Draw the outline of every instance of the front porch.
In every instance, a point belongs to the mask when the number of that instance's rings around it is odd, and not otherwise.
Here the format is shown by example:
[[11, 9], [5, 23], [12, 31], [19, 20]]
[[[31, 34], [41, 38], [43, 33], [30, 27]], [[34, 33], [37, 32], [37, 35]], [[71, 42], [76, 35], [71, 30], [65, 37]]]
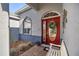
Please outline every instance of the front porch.
[[[43, 4], [28, 4], [28, 5], [27, 9], [25, 6], [22, 8], [16, 11], [15, 14], [19, 15], [15, 17], [15, 18], [10, 16], [11, 20], [16, 20], [16, 17], [18, 17], [19, 26], [18, 27], [19, 30], [11, 30], [10, 33], [11, 31], [11, 35], [12, 37], [12, 35], [15, 36], [13, 35], [12, 31], [16, 31], [15, 32], [18, 37], [17, 38], [16, 36], [15, 40], [11, 37], [11, 38], [10, 40], [11, 42], [10, 47], [11, 45], [10, 51], [10, 55], [29, 56], [47, 56], [45, 55], [50, 56], [56, 56], [67, 55], [67, 53], [63, 51], [63, 54], [61, 54], [62, 49], [61, 45], [62, 46], [61, 42], [62, 32], [60, 32], [60, 24], [60, 20], [62, 20], [62, 18], [60, 14], [62, 14], [62, 7], [61, 5], [63, 4], [46, 4], [46, 5], [50, 7], [48, 7], [50, 11], [48, 11], [48, 9], [46, 11], [48, 12], [46, 12], [41, 8], [43, 7], [39, 7], [37, 6], [41, 6], [41, 5], [45, 7], [45, 5]], [[50, 36], [49, 35], [45, 34], [46, 33], [50, 32], [46, 30], [48, 29], [44, 29], [44, 33], [43, 32], [43, 21], [41, 20], [50, 19], [52, 18], [55, 19], [56, 20], [55, 21], [51, 20], [54, 22], [58, 22], [56, 23], [59, 24], [57, 27], [57, 28], [56, 27], [56, 26], [53, 28], [55, 28], [57, 29], [55, 29], [54, 30], [53, 33], [55, 33], [54, 35], [52, 34], [50, 34]], [[50, 8], [51, 5], [52, 5], [54, 9], [55, 7], [55, 6], [57, 7], [61, 7], [60, 10], [55, 9], [56, 10]], [[66, 50], [65, 45], [63, 44], [64, 47], [63, 47], [66, 52]], [[41, 14], [42, 12], [40, 11], [44, 11], [43, 14]], [[59, 17], [59, 19], [56, 19], [54, 18]], [[56, 13], [54, 11], [60, 11]], [[54, 44], [52, 45], [50, 45], [50, 43]], [[50, 42], [48, 42], [49, 39], [50, 41]], [[50, 38], [50, 37], [51, 36], [51, 41]], [[16, 38], [18, 39], [16, 41]], [[15, 16], [14, 14], [13, 16]], [[48, 25], [44, 25], [46, 26]], [[15, 28], [14, 26], [13, 28]], [[45, 27], [47, 28], [49, 27]], [[54, 41], [56, 42], [53, 42]], [[22, 42], [24, 43], [21, 43]]]

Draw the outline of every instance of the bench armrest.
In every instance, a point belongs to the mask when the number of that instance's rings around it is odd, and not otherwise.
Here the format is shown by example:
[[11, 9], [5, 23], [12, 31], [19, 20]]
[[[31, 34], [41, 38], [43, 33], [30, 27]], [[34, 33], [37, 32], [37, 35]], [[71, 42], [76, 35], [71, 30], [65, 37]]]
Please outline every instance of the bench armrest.
[[50, 43], [50, 46], [54, 46], [61, 47], [61, 45], [58, 45]]

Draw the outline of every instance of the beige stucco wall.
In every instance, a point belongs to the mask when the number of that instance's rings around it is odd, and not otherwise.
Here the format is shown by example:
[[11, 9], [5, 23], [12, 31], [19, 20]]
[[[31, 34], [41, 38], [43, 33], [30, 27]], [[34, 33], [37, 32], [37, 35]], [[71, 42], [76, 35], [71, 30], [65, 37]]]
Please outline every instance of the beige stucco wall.
[[[9, 26], [8, 28], [9, 23], [8, 12], [5, 8], [4, 11], [2, 7], [4, 7], [1, 5], [4, 5], [0, 3], [0, 56], [5, 56], [9, 55]], [[6, 3], [5, 5], [7, 5]], [[8, 7], [7, 6], [7, 8], [8, 8]]]
[[22, 19], [20, 21], [20, 33], [22, 34], [23, 33], [23, 29], [21, 28], [23, 28], [22, 24], [23, 26], [23, 21], [26, 16], [29, 16], [27, 17], [31, 18], [32, 22], [32, 35], [41, 36], [41, 32], [40, 23], [41, 25], [40, 18], [41, 18], [37, 11], [36, 11], [33, 9], [30, 10], [21, 14], [20, 15]]
[[63, 36], [65, 36], [63, 38], [65, 42], [66, 46], [68, 50], [69, 55], [72, 56], [79, 56], [79, 4], [77, 3], [74, 3], [70, 4], [63, 4], [63, 9], [66, 9], [67, 11], [67, 21], [64, 34]]

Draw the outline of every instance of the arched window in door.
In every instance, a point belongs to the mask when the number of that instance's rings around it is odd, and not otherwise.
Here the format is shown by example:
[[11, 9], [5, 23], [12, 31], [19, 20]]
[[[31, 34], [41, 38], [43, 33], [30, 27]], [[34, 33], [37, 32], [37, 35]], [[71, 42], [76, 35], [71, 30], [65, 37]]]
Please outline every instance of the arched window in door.
[[31, 18], [27, 17], [26, 17], [23, 22], [23, 34], [27, 34], [31, 35], [32, 33], [32, 22]]
[[44, 18], [54, 16], [58, 16], [59, 14], [55, 12], [51, 12], [49, 11], [45, 13], [44, 13], [42, 18]]

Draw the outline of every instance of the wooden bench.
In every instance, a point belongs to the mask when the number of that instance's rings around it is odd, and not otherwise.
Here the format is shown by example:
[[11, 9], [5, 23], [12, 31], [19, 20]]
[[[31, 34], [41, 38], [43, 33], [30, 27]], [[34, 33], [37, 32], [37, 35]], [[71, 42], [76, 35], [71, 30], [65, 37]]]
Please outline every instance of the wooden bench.
[[[62, 41], [61, 45], [58, 45], [50, 43], [49, 52], [48, 50], [47, 56], [68, 56], [67, 50], [65, 44], [63, 40]], [[55, 47], [55, 48], [54, 49], [54, 47]]]

